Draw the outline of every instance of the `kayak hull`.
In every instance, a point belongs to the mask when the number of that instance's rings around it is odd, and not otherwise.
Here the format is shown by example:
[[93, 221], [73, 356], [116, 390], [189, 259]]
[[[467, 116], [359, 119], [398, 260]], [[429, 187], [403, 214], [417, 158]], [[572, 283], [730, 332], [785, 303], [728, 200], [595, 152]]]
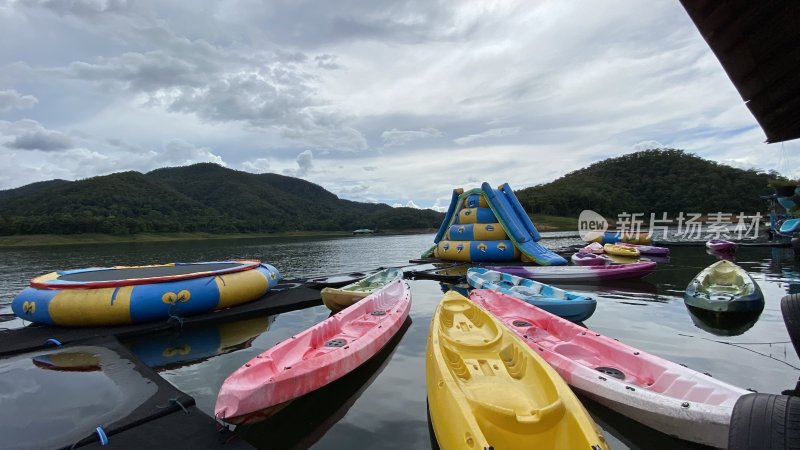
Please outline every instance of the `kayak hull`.
[[763, 294], [755, 280], [743, 269], [734, 263], [726, 260], [722, 260], [713, 264], [702, 271], [689, 283], [684, 294], [685, 303], [689, 306], [719, 313], [748, 313], [762, 311], [765, 303]]
[[348, 307], [395, 280], [403, 278], [403, 273], [401, 269], [393, 268], [387, 268], [356, 282], [347, 285], [340, 288], [327, 287], [321, 290], [321, 298], [324, 304], [332, 311], [337, 312]]
[[508, 266], [496, 265], [487, 267], [490, 269], [540, 281], [554, 282], [581, 281], [598, 281], [642, 278], [655, 270], [657, 263], [650, 261], [641, 261], [628, 264], [619, 264], [600, 266], [562, 266], [556, 267], [534, 266]]
[[255, 357], [231, 374], [225, 381], [220, 389], [215, 408], [215, 417], [230, 423], [247, 423], [248, 416], [294, 399], [328, 384], [352, 371], [378, 352], [398, 331], [408, 316], [411, 303], [411, 295], [407, 284], [401, 280], [396, 280], [351, 306], [314, 326], [278, 344]]
[[659, 431], [687, 440], [723, 448], [727, 446], [728, 430], [733, 407], [737, 399], [748, 392], [708, 376], [626, 345], [559, 318], [542, 310], [496, 292], [482, 289], [470, 292], [471, 300], [494, 315], [510, 330], [520, 337], [552, 366], [571, 386], [610, 408]]
[[470, 268], [467, 273], [467, 280], [471, 287], [482, 289], [491, 289], [519, 299], [565, 319], [575, 322], [581, 322], [589, 318], [594, 313], [597, 303], [595, 299], [573, 293], [529, 279], [516, 276], [501, 272], [493, 271], [481, 268]]

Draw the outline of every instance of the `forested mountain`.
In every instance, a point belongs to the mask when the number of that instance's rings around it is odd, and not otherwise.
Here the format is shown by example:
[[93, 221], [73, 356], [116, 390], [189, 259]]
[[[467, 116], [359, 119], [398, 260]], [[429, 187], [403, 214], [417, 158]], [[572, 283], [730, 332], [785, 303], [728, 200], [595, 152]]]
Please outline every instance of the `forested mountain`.
[[[319, 186], [301, 179], [273, 174], [250, 174], [207, 163], [190, 166], [158, 169], [148, 173], [124, 172], [77, 181], [51, 180], [0, 192], [0, 235], [53, 233], [58, 234], [91, 233], [129, 234], [145, 232], [211, 232], [349, 231], [360, 228], [387, 229], [438, 228], [444, 215], [433, 211], [343, 200]], [[666, 213], [673, 218], [679, 212], [707, 213], [726, 212], [731, 213], [765, 211], [766, 203], [758, 197], [772, 192], [767, 183], [777, 175], [725, 166], [678, 150], [668, 149], [644, 151], [602, 161], [568, 174], [550, 183], [515, 192], [528, 213], [575, 217], [584, 209], [591, 209], [611, 218], [623, 212]]]
[[590, 166], [567, 174], [553, 182], [524, 189], [515, 193], [527, 212], [563, 216], [577, 217], [582, 210], [591, 209], [607, 217], [615, 217], [622, 212], [633, 213], [656, 213], [659, 217], [663, 211], [674, 217], [681, 211], [704, 214], [722, 212], [737, 214], [743, 212], [750, 214], [767, 209], [767, 203], [760, 196], [772, 193], [772, 189], [768, 187], [768, 180], [776, 178], [776, 174], [735, 168], [703, 159], [676, 149], [664, 149], [643, 151], [601, 161]]
[[204, 163], [191, 166], [159, 169], [148, 173], [126, 172], [71, 182], [60, 180], [38, 183], [7, 191], [0, 191], [0, 235], [53, 233], [58, 234], [93, 233], [129, 234], [144, 232], [188, 232], [199, 231], [215, 233], [238, 232], [320, 231], [348, 231], [359, 228], [396, 229], [437, 228], [444, 216], [436, 211], [407, 208], [393, 208], [384, 204], [370, 204], [343, 200], [319, 186], [301, 179], [272, 174], [254, 174], [237, 171], [213, 164]]

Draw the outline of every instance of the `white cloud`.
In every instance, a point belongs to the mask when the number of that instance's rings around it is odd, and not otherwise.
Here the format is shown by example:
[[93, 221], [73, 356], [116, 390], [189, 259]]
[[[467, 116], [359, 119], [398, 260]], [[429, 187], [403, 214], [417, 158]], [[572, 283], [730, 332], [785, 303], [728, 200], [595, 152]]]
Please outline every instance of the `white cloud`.
[[435, 128], [423, 128], [419, 130], [400, 130], [396, 129], [387, 130], [382, 133], [381, 136], [385, 146], [389, 147], [394, 146], [402, 146], [411, 142], [422, 139], [439, 137], [444, 136], [442, 132]]
[[637, 143], [632, 146], [633, 151], [640, 151], [652, 149], [662, 149], [668, 147], [657, 141], [649, 140], [647, 141], [642, 141]]
[[421, 207], [416, 204], [413, 200], [409, 200], [404, 204], [398, 203], [394, 203], [392, 206], [396, 208], [399, 207], [404, 207], [418, 209], [422, 209]]
[[455, 139], [454, 142], [460, 145], [465, 145], [478, 140], [496, 137], [512, 136], [520, 133], [520, 127], [509, 127], [507, 128], [498, 128], [490, 129], [480, 133], [465, 136]]
[[254, 160], [247, 161], [242, 164], [242, 169], [248, 172], [255, 173], [265, 173], [270, 171], [270, 162], [268, 158], [258, 158]]
[[524, 1], [401, 2], [348, 0], [309, 8], [305, 2], [104, 0], [0, 0], [0, 42], [15, 42], [0, 49], [0, 190], [56, 177], [72, 179], [124, 170], [144, 170], [199, 161], [212, 161], [254, 172], [270, 171], [304, 177], [346, 199], [427, 206], [445, 209], [452, 189], [507, 181], [516, 189], [548, 181], [602, 159], [653, 146], [679, 148], [716, 161], [786, 171], [800, 166], [798, 142], [765, 146], [764, 135], [680, 3], [672, 0]]
[[313, 158], [313, 154], [311, 150], [305, 150], [298, 155], [296, 159], [297, 167], [296, 169], [286, 169], [282, 172], [287, 175], [302, 178], [307, 176], [309, 172], [313, 168], [314, 164]]

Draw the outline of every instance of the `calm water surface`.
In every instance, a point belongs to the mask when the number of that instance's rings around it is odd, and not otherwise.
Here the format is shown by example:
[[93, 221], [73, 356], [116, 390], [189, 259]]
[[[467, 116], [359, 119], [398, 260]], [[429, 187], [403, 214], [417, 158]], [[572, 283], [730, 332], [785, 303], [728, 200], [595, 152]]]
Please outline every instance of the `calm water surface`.
[[[794, 386], [799, 374], [800, 361], [792, 348], [781, 316], [779, 299], [788, 292], [800, 292], [800, 270], [789, 249], [739, 248], [735, 261], [751, 273], [765, 293], [766, 307], [760, 315], [733, 323], [717, 323], [686, 310], [681, 294], [693, 276], [717, 259], [702, 248], [673, 248], [671, 258], [644, 280], [601, 285], [563, 285], [569, 289], [589, 294], [598, 300], [597, 312], [584, 324], [591, 329], [736, 385], [774, 394]], [[319, 448], [430, 448], [432, 444], [426, 413], [424, 352], [431, 315], [447, 286], [435, 281], [410, 280], [413, 300], [410, 325], [392, 345], [356, 373], [288, 407], [280, 417], [240, 431], [247, 440], [261, 447], [281, 448], [294, 444]], [[203, 261], [255, 257], [278, 267], [284, 278], [305, 277], [405, 265], [432, 245], [433, 234], [402, 236], [375, 236], [316, 239], [276, 239], [77, 246], [0, 250], [0, 318], [2, 327], [17, 327], [23, 324], [10, 316], [9, 301], [35, 276], [51, 271], [96, 266], [150, 264], [177, 261]], [[298, 311], [147, 337], [124, 343], [178, 388], [195, 397], [200, 408], [211, 415], [219, 387], [227, 375], [254, 356], [282, 340], [328, 317], [329, 312], [323, 305]], [[694, 447], [660, 434], [587, 401], [587, 406], [613, 448], [681, 449]], [[552, 234], [543, 242], [552, 248], [579, 243], [574, 233]]]

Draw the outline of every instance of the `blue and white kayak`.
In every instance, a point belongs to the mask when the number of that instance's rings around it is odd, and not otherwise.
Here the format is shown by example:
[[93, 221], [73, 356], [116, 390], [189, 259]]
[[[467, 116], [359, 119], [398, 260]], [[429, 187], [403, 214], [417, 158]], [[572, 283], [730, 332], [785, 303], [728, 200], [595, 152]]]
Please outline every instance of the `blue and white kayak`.
[[467, 273], [467, 279], [470, 286], [481, 289], [491, 289], [517, 298], [573, 322], [580, 322], [589, 318], [594, 312], [596, 308], [596, 300], [539, 282], [505, 273], [481, 268], [470, 268]]

